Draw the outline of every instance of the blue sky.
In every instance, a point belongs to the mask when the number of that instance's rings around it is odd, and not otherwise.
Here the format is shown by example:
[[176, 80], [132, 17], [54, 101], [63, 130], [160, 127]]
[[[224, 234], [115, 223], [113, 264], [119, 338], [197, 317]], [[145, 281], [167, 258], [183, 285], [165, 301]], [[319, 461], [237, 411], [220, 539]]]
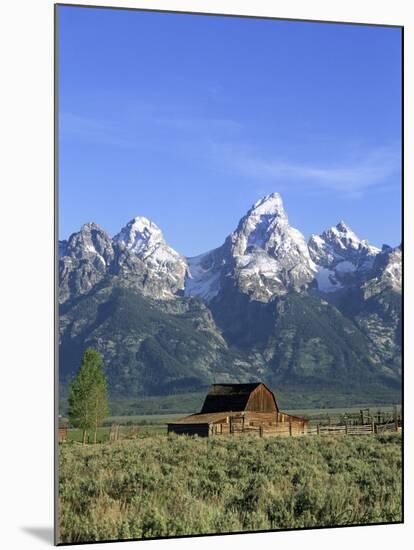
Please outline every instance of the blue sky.
[[59, 7], [59, 238], [66, 238], [86, 221], [95, 221], [113, 235], [134, 216], [145, 215], [160, 226], [168, 243], [185, 256], [195, 255], [220, 245], [252, 203], [275, 190], [282, 195], [290, 222], [308, 237], [343, 219], [361, 237], [375, 244], [398, 245], [401, 239], [401, 66], [400, 30], [394, 28], [141, 12], [137, 11]]

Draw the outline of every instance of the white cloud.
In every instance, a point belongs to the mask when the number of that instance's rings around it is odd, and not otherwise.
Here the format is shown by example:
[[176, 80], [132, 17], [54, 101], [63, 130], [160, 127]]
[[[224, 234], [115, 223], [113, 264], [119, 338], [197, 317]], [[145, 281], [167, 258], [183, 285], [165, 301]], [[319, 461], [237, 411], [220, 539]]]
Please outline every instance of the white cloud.
[[[219, 165], [226, 170], [246, 176], [258, 185], [273, 183], [280, 189], [294, 185], [298, 190], [312, 193], [329, 191], [342, 196], [360, 198], [373, 188], [377, 190], [389, 188], [399, 176], [401, 161], [401, 153], [398, 145], [359, 151], [346, 161], [342, 160], [310, 163], [283, 158], [277, 155], [273, 157], [258, 154], [251, 142], [243, 137], [243, 126], [235, 120], [222, 117], [189, 116], [182, 112], [178, 116], [171, 107], [165, 109], [169, 114], [163, 114], [147, 105], [145, 109], [140, 104], [134, 113], [127, 109], [128, 117], [124, 111], [115, 124], [111, 121], [100, 121], [70, 113], [61, 113], [60, 118], [61, 137], [140, 151], [149, 149], [169, 152], [174, 151], [177, 155], [193, 158], [194, 162]], [[337, 143], [338, 157], [343, 157], [342, 152], [344, 148]], [[345, 147], [349, 154], [351, 147]]]
[[375, 187], [388, 187], [390, 177], [397, 175], [400, 169], [401, 159], [400, 151], [396, 147], [382, 148], [368, 151], [357, 159], [346, 163], [312, 164], [287, 161], [279, 158], [267, 159], [246, 155], [245, 150], [238, 159], [233, 153], [232, 158], [233, 165], [245, 175], [281, 184], [294, 182], [309, 190], [328, 190], [349, 196], [360, 197], [369, 189]]

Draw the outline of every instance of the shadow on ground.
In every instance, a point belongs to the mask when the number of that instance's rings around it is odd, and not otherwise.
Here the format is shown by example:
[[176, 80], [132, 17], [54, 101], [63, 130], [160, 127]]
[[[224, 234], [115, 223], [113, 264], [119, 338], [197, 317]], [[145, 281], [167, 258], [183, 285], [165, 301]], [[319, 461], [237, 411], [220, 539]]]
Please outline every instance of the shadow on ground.
[[51, 544], [52, 546], [54, 543], [54, 532], [53, 527], [21, 527], [22, 531], [26, 532], [36, 538]]

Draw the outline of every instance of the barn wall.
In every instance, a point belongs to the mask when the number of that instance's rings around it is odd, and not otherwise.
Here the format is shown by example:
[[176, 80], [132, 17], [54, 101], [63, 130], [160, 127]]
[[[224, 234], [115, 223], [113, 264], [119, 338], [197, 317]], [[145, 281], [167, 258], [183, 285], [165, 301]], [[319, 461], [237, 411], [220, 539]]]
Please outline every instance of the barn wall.
[[275, 400], [273, 396], [272, 392], [263, 385], [260, 385], [252, 392], [248, 400], [245, 411], [265, 412], [268, 413], [277, 411]]
[[245, 435], [254, 434], [264, 437], [301, 435], [307, 433], [308, 423], [306, 419], [288, 415], [286, 413], [246, 411], [247, 412], [227, 413], [226, 422], [221, 419], [208, 423], [168, 424], [168, 432], [173, 433], [204, 437], [223, 435]]
[[245, 418], [246, 422], [250, 422], [250, 423], [259, 425], [260, 424], [268, 424], [272, 423], [272, 424], [277, 422], [278, 417], [277, 413], [273, 412], [261, 412], [249, 411], [245, 413]]
[[287, 423], [291, 423], [292, 425], [297, 424], [302, 425], [302, 423], [305, 423], [305, 425], [309, 425], [309, 420], [305, 419], [304, 418], [291, 415], [284, 413], [278, 413], [278, 422]]

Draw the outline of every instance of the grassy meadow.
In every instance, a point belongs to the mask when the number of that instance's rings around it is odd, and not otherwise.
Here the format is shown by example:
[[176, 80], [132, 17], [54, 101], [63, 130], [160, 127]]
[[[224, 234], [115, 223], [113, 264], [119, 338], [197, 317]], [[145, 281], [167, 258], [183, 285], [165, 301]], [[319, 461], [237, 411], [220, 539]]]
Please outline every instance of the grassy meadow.
[[60, 445], [60, 479], [59, 496], [60, 543], [233, 532], [401, 521], [402, 471], [401, 434], [391, 433], [382, 435], [281, 438], [233, 437], [202, 438], [171, 435], [151, 435], [104, 444], [83, 446], [74, 442]]

